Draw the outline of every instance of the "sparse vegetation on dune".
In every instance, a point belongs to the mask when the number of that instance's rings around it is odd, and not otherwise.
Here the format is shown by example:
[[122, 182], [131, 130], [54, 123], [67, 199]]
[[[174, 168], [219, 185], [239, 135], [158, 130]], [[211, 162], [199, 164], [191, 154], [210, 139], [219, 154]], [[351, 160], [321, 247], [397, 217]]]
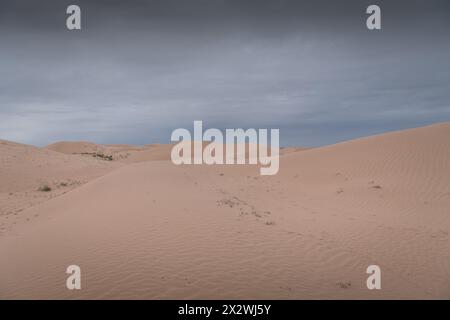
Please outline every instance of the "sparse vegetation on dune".
[[112, 161], [113, 159], [112, 155], [106, 155], [102, 153], [97, 153], [83, 152], [78, 154], [85, 155], [91, 155], [93, 157], [102, 159], [108, 161]]
[[47, 185], [43, 185], [42, 187], [41, 185], [38, 189], [38, 191], [45, 192], [50, 192], [52, 190], [51, 187], [50, 187]]

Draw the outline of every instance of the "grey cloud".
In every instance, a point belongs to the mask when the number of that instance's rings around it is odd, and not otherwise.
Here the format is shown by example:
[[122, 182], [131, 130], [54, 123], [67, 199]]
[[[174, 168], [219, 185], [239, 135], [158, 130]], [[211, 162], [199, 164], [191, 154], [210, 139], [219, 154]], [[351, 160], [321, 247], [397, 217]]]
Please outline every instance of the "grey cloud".
[[365, 27], [365, 1], [317, 1], [239, 1], [211, 0], [175, 1], [79, 1], [83, 11], [83, 31], [77, 32], [65, 31], [64, 12], [68, 1], [49, 1], [37, 2], [8, 0], [0, 2], [0, 138], [42, 145], [58, 140], [79, 139], [108, 143], [135, 143], [168, 142], [171, 130], [181, 126], [190, 128], [194, 119], [204, 120], [209, 127], [273, 127], [281, 129], [282, 145], [320, 145], [369, 134], [441, 121], [450, 120], [450, 46], [448, 39], [450, 28], [450, 6], [445, 1], [382, 1], [383, 31], [370, 33]]

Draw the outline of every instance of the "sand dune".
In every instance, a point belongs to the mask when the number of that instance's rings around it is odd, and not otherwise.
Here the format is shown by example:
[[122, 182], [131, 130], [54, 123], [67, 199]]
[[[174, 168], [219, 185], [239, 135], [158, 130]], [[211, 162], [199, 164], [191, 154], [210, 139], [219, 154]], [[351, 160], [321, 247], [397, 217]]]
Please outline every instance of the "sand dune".
[[86, 153], [101, 152], [105, 152], [106, 146], [101, 145], [89, 142], [81, 141], [60, 141], [62, 142], [57, 142], [49, 145], [45, 148], [47, 149], [62, 153], [69, 154], [79, 154]]
[[0, 140], [0, 235], [25, 222], [36, 218], [23, 210], [65, 193], [107, 173], [118, 166], [115, 164], [75, 155], [70, 156], [49, 150], [27, 145]]
[[[450, 123], [390, 133], [299, 152], [286, 152], [282, 155], [279, 175], [261, 177], [256, 166], [175, 166], [169, 161], [146, 161], [121, 165], [103, 175], [68, 193], [25, 210], [27, 216], [37, 216], [0, 237], [0, 298], [149, 298], [166, 299], [189, 298], [262, 298], [267, 299], [366, 298], [370, 299], [427, 298], [450, 298]], [[78, 264], [82, 270], [82, 290], [69, 291], [65, 288], [66, 266]], [[365, 269], [372, 264], [380, 265], [382, 272], [382, 290], [367, 290]], [[86, 157], [74, 155], [58, 155], [81, 161], [88, 161]], [[94, 161], [97, 165], [108, 166], [121, 162]]]
[[[81, 141], [62, 141], [60, 142], [54, 143], [45, 147], [46, 149], [70, 155], [75, 154], [82, 155], [88, 157], [99, 155], [107, 157], [110, 156], [112, 160], [128, 163], [151, 161], [158, 160], [170, 160], [170, 155], [173, 144], [150, 144], [142, 146], [138, 146], [122, 144], [116, 144], [104, 145]], [[286, 148], [281, 148], [280, 155], [307, 150], [308, 148], [288, 147]], [[248, 144], [246, 144], [245, 158], [248, 159], [249, 155], [248, 150]], [[194, 155], [193, 144], [191, 147], [191, 154]], [[204, 142], [202, 147], [206, 147], [208, 143]], [[225, 155], [225, 144], [222, 148]]]
[[77, 154], [87, 156], [98, 156], [98, 155], [106, 157], [110, 156], [112, 160], [128, 163], [140, 162], [156, 160], [170, 160], [170, 151], [172, 146], [167, 144], [153, 144], [142, 146], [119, 144], [102, 145], [88, 142], [78, 141], [69, 142], [64, 141], [52, 144], [46, 147], [46, 149], [66, 154]]

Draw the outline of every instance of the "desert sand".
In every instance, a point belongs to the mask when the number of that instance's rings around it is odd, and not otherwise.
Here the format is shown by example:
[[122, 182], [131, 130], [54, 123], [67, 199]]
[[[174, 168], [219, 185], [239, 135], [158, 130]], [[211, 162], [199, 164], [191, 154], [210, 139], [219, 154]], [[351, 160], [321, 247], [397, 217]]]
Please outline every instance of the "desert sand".
[[[170, 160], [170, 145], [129, 146], [125, 145], [98, 145], [86, 142], [61, 142], [42, 148], [0, 141], [0, 295], [1, 299], [253, 299], [398, 299], [406, 298], [450, 299], [450, 122], [425, 127], [383, 134], [313, 149], [287, 148], [281, 152], [279, 173], [274, 176], [260, 176], [258, 167], [249, 165], [188, 165], [174, 166]], [[80, 265], [82, 274], [82, 290], [66, 289], [66, 267], [73, 264]], [[366, 268], [373, 264], [381, 266], [382, 290], [368, 290]], [[42, 185], [50, 186], [50, 191], [42, 191]]]

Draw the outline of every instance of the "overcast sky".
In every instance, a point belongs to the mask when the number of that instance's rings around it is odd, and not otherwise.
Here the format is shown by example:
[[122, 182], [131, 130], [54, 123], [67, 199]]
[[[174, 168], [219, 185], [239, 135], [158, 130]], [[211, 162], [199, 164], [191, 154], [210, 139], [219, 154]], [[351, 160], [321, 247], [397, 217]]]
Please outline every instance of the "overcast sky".
[[[125, 143], [140, 144], [169, 141], [172, 130], [179, 127], [192, 128], [193, 120], [203, 120], [206, 127], [227, 128], [280, 128], [281, 145], [315, 146], [382, 132], [450, 120], [450, 1], [372, 1], [358, 0], [352, 1], [214, 0], [42, 1], [0, 0], [0, 138], [42, 146], [60, 140], [86, 140], [102, 143]], [[78, 4], [82, 10], [82, 31], [66, 30], [66, 9], [69, 4]], [[370, 31], [366, 29], [366, 7], [377, 3], [382, 9], [382, 30]]]

